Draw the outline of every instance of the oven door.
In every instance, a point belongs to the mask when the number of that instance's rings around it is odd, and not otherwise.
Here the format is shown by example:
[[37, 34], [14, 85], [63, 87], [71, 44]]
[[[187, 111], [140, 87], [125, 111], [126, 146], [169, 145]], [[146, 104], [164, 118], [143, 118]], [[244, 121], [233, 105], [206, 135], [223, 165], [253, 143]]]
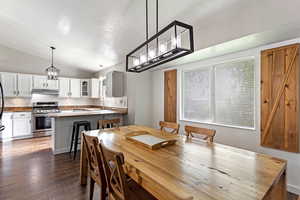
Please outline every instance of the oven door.
[[33, 134], [36, 135], [51, 135], [51, 134], [54, 130], [54, 118], [49, 117], [45, 115], [33, 115], [32, 126]]

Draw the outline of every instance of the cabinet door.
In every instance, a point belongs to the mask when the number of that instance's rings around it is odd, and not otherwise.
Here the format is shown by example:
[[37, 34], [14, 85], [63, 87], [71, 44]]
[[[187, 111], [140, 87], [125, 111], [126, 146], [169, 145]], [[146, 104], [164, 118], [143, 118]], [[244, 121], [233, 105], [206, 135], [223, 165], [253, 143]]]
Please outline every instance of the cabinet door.
[[[13, 118], [13, 137], [27, 136], [32, 135], [31, 126], [31, 117], [28, 117], [26, 113], [19, 113], [17, 114], [21, 116], [19, 117]], [[25, 116], [22, 116], [23, 115]]]
[[18, 96], [23, 97], [29, 97], [31, 96], [32, 84], [32, 75], [22, 74], [18, 74]]
[[33, 76], [33, 88], [36, 89], [45, 89], [47, 84], [47, 77], [45, 76]]
[[100, 80], [98, 79], [91, 79], [91, 98], [99, 98], [100, 94]]
[[51, 89], [56, 90], [59, 88], [59, 84], [58, 80], [47, 80], [46, 87], [47, 89]]
[[5, 127], [6, 128], [2, 131], [1, 136], [1, 137], [3, 140], [12, 138], [12, 113], [4, 113], [2, 118], [2, 122], [1, 122]]
[[80, 84], [80, 79], [70, 79], [70, 91], [71, 97], [75, 97], [76, 98], [80, 97], [80, 89], [81, 91], [80, 87], [81, 83]]
[[70, 80], [67, 78], [60, 78], [59, 81], [59, 97], [69, 97], [70, 95]]
[[13, 97], [17, 95], [17, 74], [11, 73], [2, 73], [1, 76], [1, 81], [3, 88], [3, 92], [5, 97]]
[[81, 82], [80, 90], [81, 92], [81, 97], [88, 97], [90, 94], [90, 80], [86, 79], [84, 80], [79, 81]]

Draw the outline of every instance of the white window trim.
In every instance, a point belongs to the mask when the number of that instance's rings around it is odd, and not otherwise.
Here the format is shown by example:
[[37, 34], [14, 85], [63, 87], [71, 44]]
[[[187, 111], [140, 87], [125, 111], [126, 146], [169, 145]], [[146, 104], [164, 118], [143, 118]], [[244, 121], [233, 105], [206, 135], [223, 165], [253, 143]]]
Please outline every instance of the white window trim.
[[[191, 66], [184, 69], [179, 69], [180, 78], [179, 95], [180, 105], [179, 103], [180, 108], [179, 117], [179, 121], [189, 122], [196, 123], [219, 126], [224, 127], [234, 128], [238, 129], [251, 130], [255, 131], [257, 129], [256, 116], [256, 65], [256, 61], [255, 56], [246, 56], [248, 57], [244, 57], [238, 58], [225, 60], [218, 62], [212, 62], [212, 63], [208, 65], [208, 64], [200, 66]], [[184, 102], [183, 98], [184, 78], [183, 73], [186, 72], [199, 69], [211, 68], [211, 73], [215, 73], [215, 66], [217, 65], [236, 62], [240, 62], [252, 59], [254, 63], [253, 79], [254, 77], [253, 88], [254, 92], [253, 101], [253, 108], [254, 114], [253, 112], [254, 127], [247, 127], [230, 125], [212, 122], [194, 120], [190, 119], [185, 119], [183, 113]], [[212, 87], [214, 87], [214, 80], [215, 76], [211, 76], [214, 78], [210, 78], [211, 86]], [[215, 96], [214, 92], [213, 92], [210, 104], [214, 105], [213, 101], [215, 97]], [[211, 114], [216, 111], [214, 107], [211, 113]], [[215, 113], [213, 114], [215, 117]], [[211, 89], [210, 92], [212, 91]]]

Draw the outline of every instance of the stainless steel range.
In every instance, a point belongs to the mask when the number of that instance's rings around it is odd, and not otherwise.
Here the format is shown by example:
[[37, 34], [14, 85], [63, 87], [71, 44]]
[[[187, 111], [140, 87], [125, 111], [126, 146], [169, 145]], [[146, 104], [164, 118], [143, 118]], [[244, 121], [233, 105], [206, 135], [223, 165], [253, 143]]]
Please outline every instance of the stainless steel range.
[[60, 112], [60, 110], [58, 106], [58, 102], [35, 102], [34, 104], [33, 102], [32, 119], [32, 127], [33, 135], [34, 137], [38, 137], [52, 135], [53, 132], [54, 134], [54, 118], [48, 116], [49, 113], [55, 113]]

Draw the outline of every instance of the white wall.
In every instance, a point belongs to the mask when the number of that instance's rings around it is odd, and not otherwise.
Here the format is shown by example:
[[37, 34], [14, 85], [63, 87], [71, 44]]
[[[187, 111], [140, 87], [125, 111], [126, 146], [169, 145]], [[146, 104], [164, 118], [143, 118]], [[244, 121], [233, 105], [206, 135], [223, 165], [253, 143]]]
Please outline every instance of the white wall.
[[[292, 153], [260, 147], [260, 52], [261, 50], [294, 43], [300, 42], [300, 38], [292, 40], [248, 50], [210, 59], [204, 60], [175, 67], [178, 69], [178, 95], [180, 91], [180, 70], [186, 67], [193, 66], [209, 66], [213, 64], [233, 59], [254, 56], [255, 58], [255, 76], [256, 104], [255, 108], [256, 116], [256, 126], [255, 130], [249, 130], [204, 124], [194, 124], [204, 127], [216, 129], [217, 133], [215, 140], [220, 143], [254, 151], [256, 152], [268, 154], [272, 156], [284, 159], [288, 161], [287, 179], [289, 191], [300, 194], [300, 154]], [[163, 91], [164, 87], [163, 83], [163, 70], [153, 72], [152, 77], [153, 96], [152, 99], [153, 103], [152, 112], [152, 121], [153, 127], [158, 127], [158, 122], [163, 119]], [[183, 133], [183, 128], [185, 124], [193, 124], [189, 122], [179, 121], [181, 125], [181, 133]], [[177, 102], [181, 102], [179, 96]], [[178, 120], [180, 115], [178, 111]]]

